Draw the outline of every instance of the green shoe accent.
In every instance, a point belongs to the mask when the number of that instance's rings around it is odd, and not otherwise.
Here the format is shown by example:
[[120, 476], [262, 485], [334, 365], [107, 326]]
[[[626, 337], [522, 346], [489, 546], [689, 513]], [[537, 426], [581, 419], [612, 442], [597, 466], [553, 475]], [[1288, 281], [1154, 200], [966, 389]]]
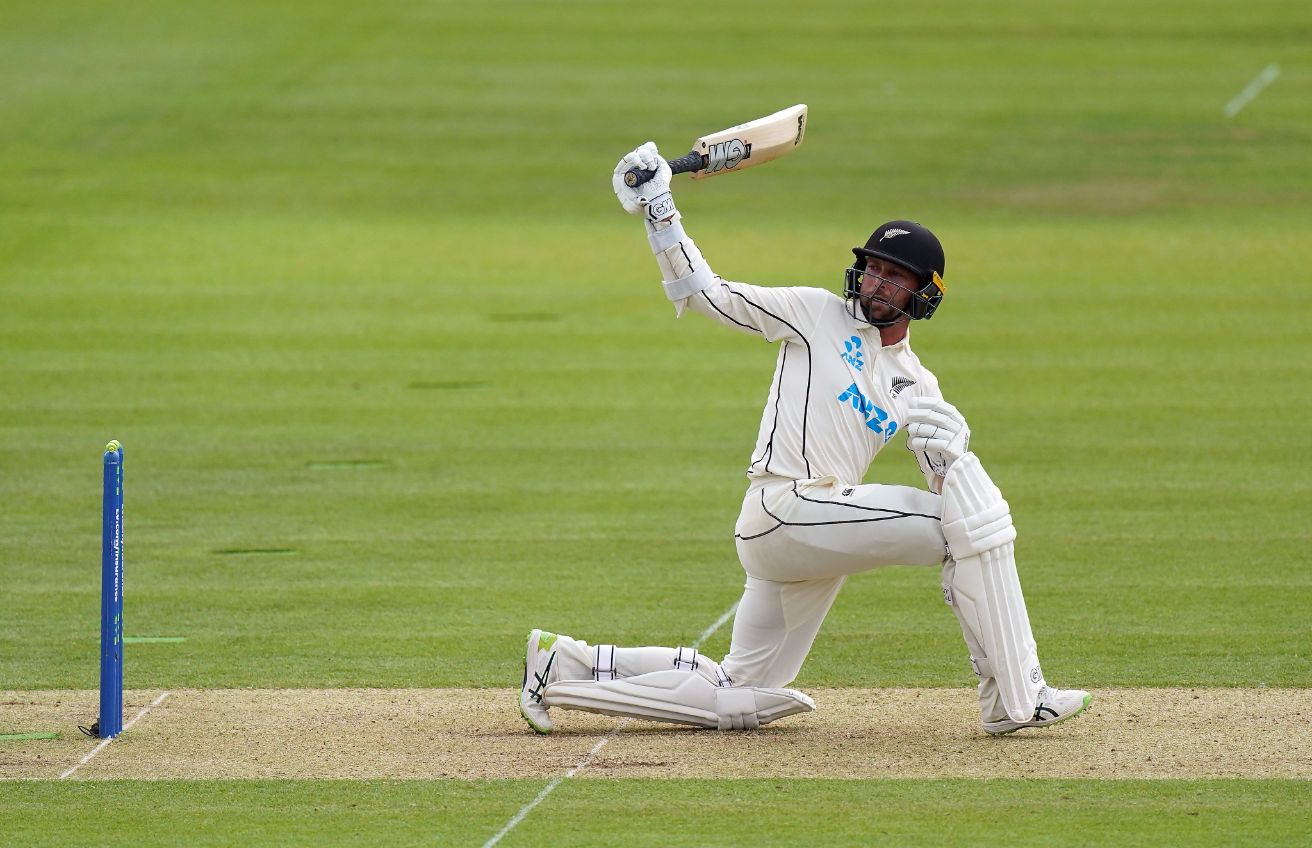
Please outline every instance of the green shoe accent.
[[557, 634], [544, 631], [540, 633], [538, 646], [539, 650], [550, 650], [551, 647], [558, 638]]
[[552, 731], [550, 728], [544, 728], [538, 725], [530, 716], [521, 703], [520, 710], [521, 715], [529, 726], [536, 734], [543, 735], [550, 735]]
[[1043, 727], [1045, 729], [1075, 718], [1087, 710], [1091, 703], [1093, 698], [1092, 693], [1085, 695], [1082, 705], [1079, 709], [1073, 712], [1069, 715], [1050, 724]]

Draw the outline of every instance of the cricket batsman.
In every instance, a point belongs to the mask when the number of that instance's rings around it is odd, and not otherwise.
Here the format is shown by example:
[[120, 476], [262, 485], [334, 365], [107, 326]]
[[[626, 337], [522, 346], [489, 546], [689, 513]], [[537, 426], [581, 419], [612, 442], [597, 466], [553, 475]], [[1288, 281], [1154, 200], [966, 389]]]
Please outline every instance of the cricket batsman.
[[[729, 654], [718, 662], [688, 647], [616, 647], [535, 629], [528, 636], [519, 709], [535, 732], [551, 733], [553, 707], [721, 729], [750, 729], [815, 707], [808, 695], [789, 689], [847, 575], [895, 564], [941, 566], [941, 591], [961, 627], [975, 675], [983, 731], [996, 735], [1055, 724], [1081, 713], [1093, 700], [1088, 692], [1050, 687], [1040, 665], [1016, 567], [1013, 524], [1008, 504], [970, 447], [970, 428], [910, 347], [909, 324], [932, 318], [946, 295], [944, 252], [937, 238], [921, 224], [898, 219], [877, 227], [845, 270], [841, 297], [818, 287], [763, 287], [725, 280], [714, 274], [685, 230], [670, 190], [671, 169], [650, 141], [623, 157], [613, 173], [613, 188], [625, 212], [641, 217], [676, 316], [691, 311], [779, 347], [776, 365], [747, 474], [749, 482], [735, 529], [736, 549], [746, 576], [744, 593], [735, 615]], [[861, 483], [874, 458], [903, 430], [929, 489]], [[630, 189], [622, 176], [634, 167], [657, 172], [649, 182]]]

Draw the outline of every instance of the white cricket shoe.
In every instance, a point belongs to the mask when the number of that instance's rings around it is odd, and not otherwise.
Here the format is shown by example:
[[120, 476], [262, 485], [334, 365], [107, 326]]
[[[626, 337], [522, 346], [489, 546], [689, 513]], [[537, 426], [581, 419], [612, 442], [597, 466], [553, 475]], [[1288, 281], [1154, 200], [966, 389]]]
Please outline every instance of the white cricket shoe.
[[550, 680], [550, 676], [556, 657], [554, 646], [557, 639], [556, 634], [534, 628], [528, 635], [525, 655], [524, 676], [519, 697], [519, 706], [521, 714], [532, 729], [539, 734], [550, 734], [553, 729], [553, 724], [543, 703], [543, 692]]
[[1024, 728], [1035, 727], [1047, 727], [1075, 717], [1089, 707], [1092, 701], [1092, 695], [1084, 690], [1060, 690], [1046, 685], [1040, 692], [1032, 720], [1024, 722], [1016, 722], [1007, 717], [997, 721], [985, 721], [981, 723], [986, 733], [997, 736], [1009, 734]]

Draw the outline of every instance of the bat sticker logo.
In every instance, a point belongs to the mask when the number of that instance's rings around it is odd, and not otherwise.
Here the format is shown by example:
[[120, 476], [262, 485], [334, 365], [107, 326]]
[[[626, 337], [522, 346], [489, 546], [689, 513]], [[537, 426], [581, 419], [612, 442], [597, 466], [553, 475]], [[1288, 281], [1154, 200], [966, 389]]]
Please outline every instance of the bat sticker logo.
[[798, 114], [798, 120], [797, 133], [794, 142], [795, 146], [801, 143], [803, 135], [805, 122], [805, 114]]
[[704, 169], [706, 173], [713, 173], [734, 168], [751, 155], [751, 144], [744, 143], [741, 139], [736, 138], [729, 141], [712, 144], [706, 154], [707, 163]]

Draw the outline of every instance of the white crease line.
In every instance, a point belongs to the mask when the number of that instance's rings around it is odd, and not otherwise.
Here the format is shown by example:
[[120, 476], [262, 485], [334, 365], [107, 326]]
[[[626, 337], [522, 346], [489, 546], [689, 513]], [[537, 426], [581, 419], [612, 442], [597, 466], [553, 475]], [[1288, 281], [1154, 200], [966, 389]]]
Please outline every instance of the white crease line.
[[[61, 774], [59, 780], [67, 778], [92, 759], [115, 739], [120, 737], [116, 736], [104, 740], [76, 764]], [[126, 732], [138, 721], [146, 715], [155, 707], [161, 704], [169, 696], [170, 692], [164, 692], [149, 705], [143, 708], [138, 714], [125, 724], [119, 736]]]
[[484, 848], [490, 848], [495, 845], [527, 816], [530, 811], [549, 795], [552, 791], [566, 779], [572, 777], [589, 763], [593, 757], [632, 720], [624, 717], [611, 732], [600, 740], [580, 761], [563, 776], [554, 779], [530, 802], [521, 809], [501, 830], [484, 844]]
[[1233, 118], [1267, 86], [1279, 76], [1280, 70], [1277, 64], [1273, 63], [1265, 68], [1234, 98], [1226, 105], [1224, 112], [1227, 118]]
[[[507, 834], [517, 826], [530, 812], [565, 780], [573, 777], [590, 763], [594, 756], [625, 727], [633, 720], [629, 718], [622, 718], [613, 730], [604, 737], [573, 767], [562, 776], [554, 779], [531, 801], [527, 804], [499, 831], [484, 844], [483, 848], [492, 848]], [[695, 650], [733, 616], [739, 604], [737, 600], [727, 610], [694, 641], [691, 647]]]

